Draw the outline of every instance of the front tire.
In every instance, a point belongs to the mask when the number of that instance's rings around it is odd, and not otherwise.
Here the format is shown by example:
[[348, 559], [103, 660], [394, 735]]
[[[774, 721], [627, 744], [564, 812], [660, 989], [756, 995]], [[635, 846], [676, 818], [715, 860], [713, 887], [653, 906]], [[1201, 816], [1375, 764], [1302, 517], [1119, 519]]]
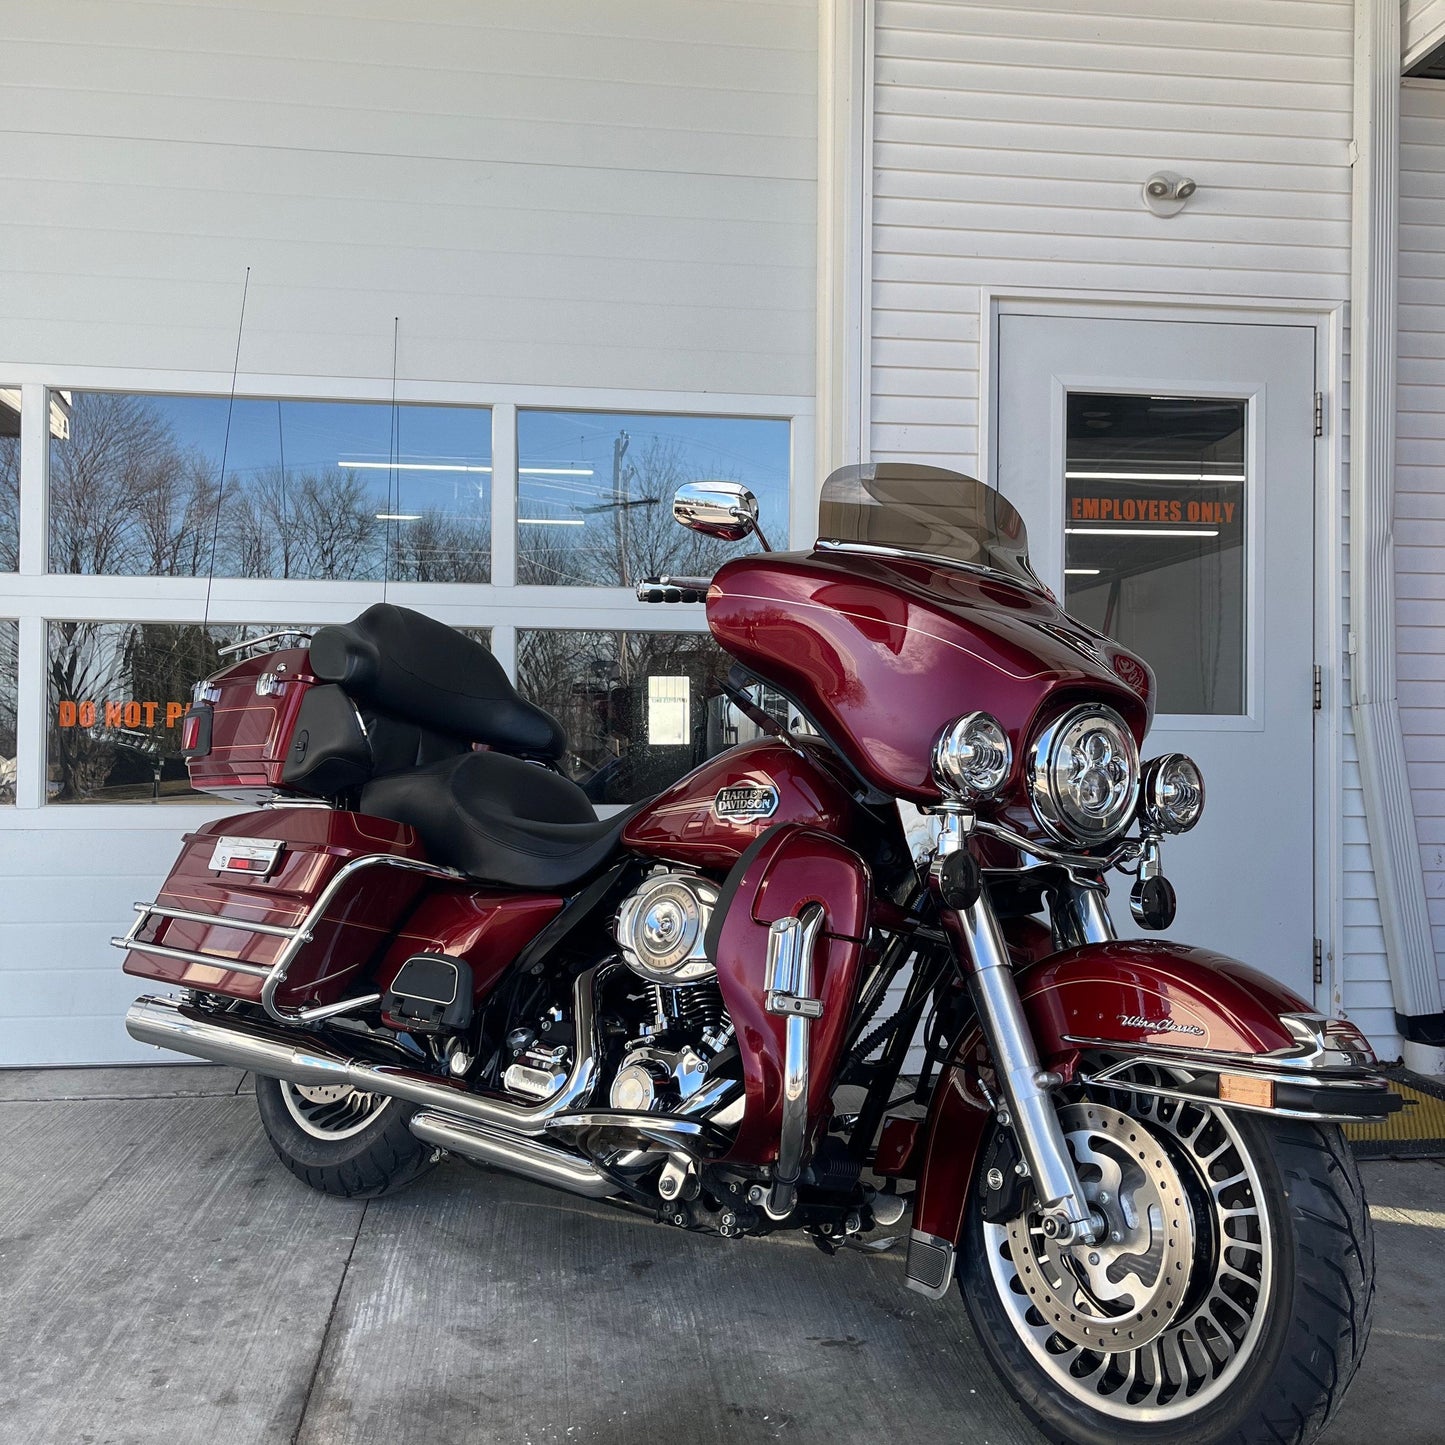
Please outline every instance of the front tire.
[[1358, 1174], [1338, 1127], [1240, 1114], [1121, 1089], [1063, 1106], [1060, 1116], [1086, 1192], [1112, 1225], [1108, 1237], [1092, 1246], [1055, 1247], [1045, 1239], [1031, 1210], [1001, 1225], [985, 1222], [978, 1190], [971, 1200], [959, 1262], [959, 1285], [985, 1350], [1024, 1408], [1052, 1440], [1070, 1445], [1115, 1445], [1121, 1437], [1157, 1445], [1300, 1445], [1315, 1438], [1334, 1413], [1364, 1353], [1373, 1301], [1373, 1236]]
[[308, 1087], [257, 1075], [255, 1089], [259, 1114], [267, 1138], [281, 1162], [299, 1179], [318, 1191], [347, 1198], [372, 1198], [412, 1183], [434, 1165], [439, 1153], [410, 1134], [409, 1118], [414, 1111], [395, 1099], [354, 1089], [351, 1085]]

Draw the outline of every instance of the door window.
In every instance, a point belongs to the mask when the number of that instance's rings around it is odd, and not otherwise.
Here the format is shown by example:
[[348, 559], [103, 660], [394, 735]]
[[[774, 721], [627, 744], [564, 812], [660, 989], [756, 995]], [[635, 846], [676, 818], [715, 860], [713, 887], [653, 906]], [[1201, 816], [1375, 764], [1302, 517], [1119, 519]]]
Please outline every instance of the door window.
[[1247, 402], [1239, 399], [1071, 392], [1067, 400], [1065, 543], [1065, 610], [1142, 656], [1156, 672], [1158, 713], [1235, 716], [1246, 711], [1246, 608]]

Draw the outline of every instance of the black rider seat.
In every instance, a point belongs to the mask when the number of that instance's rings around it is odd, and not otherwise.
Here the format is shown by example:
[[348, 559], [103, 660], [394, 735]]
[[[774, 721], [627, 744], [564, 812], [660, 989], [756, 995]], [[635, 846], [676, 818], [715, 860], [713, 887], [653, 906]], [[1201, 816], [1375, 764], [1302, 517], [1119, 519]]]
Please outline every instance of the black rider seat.
[[497, 752], [470, 752], [420, 768], [376, 779], [362, 791], [361, 811], [413, 826], [435, 862], [458, 868], [479, 880], [529, 890], [570, 889], [607, 863], [633, 810], [599, 820], [589, 799], [576, 784], [543, 766]]

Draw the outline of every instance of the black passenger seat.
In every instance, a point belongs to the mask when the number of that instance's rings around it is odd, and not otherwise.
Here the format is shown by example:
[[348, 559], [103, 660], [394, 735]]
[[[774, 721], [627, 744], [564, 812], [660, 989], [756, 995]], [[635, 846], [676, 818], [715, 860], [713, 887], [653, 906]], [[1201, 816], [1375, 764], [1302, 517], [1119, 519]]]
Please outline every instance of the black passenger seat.
[[[351, 700], [356, 745], [312, 743], [297, 767], [298, 787], [303, 774], [346, 778], [346, 788], [359, 788], [362, 811], [415, 827], [433, 860], [485, 881], [526, 889], [566, 889], [600, 868], [613, 853], [630, 813], [599, 820], [583, 789], [548, 766], [566, 753], [566, 734], [551, 714], [520, 697], [490, 651], [455, 629], [411, 609], [383, 603], [374, 605], [351, 623], [321, 628], [309, 644], [312, 673]], [[327, 689], [316, 689], [308, 703], [321, 716]], [[349, 705], [338, 695], [333, 713]], [[474, 742], [492, 750], [474, 751]]]

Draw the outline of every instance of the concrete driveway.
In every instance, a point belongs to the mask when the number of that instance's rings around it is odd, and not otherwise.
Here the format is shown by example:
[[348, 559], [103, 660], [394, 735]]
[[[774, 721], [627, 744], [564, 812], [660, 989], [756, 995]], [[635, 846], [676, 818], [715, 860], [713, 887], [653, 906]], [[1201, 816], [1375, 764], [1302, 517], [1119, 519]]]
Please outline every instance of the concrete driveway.
[[[986, 1366], [958, 1298], [934, 1304], [903, 1288], [902, 1251], [828, 1257], [790, 1237], [732, 1243], [691, 1235], [515, 1180], [450, 1163], [396, 1198], [359, 1204], [322, 1197], [301, 1186], [273, 1159], [237, 1073], [200, 1066], [0, 1073], [0, 1435], [4, 1445], [411, 1445], [552, 1445], [563, 1442], [699, 1442], [773, 1439], [819, 1445], [902, 1439], [913, 1445], [1037, 1445], [1039, 1439]], [[1445, 1165], [1417, 1162], [1365, 1167], [1378, 1224], [1380, 1283], [1373, 1342], [1329, 1445], [1436, 1445], [1445, 1435]]]

